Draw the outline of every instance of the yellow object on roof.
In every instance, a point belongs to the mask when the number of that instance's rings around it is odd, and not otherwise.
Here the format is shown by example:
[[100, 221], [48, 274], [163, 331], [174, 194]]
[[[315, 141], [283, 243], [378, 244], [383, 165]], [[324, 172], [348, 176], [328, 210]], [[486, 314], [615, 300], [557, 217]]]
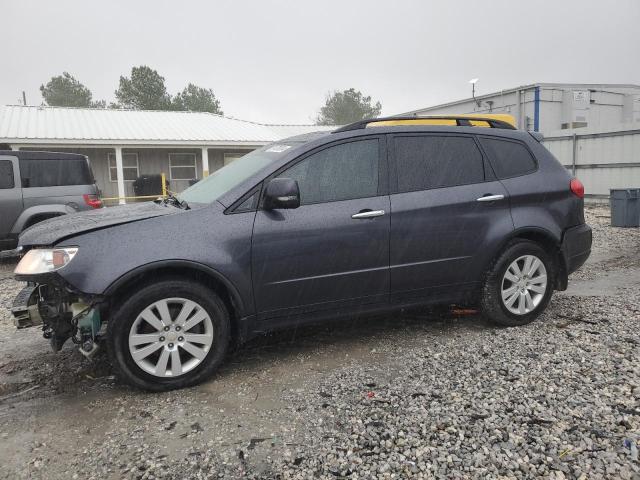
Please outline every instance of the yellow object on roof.
[[400, 126], [405, 125], [443, 125], [454, 126], [458, 125], [457, 119], [469, 119], [469, 125], [481, 127], [490, 127], [489, 120], [494, 120], [503, 122], [517, 128], [515, 119], [512, 115], [506, 114], [457, 114], [455, 115], [443, 115], [419, 117], [412, 119], [404, 119], [373, 121], [367, 124], [367, 127]]

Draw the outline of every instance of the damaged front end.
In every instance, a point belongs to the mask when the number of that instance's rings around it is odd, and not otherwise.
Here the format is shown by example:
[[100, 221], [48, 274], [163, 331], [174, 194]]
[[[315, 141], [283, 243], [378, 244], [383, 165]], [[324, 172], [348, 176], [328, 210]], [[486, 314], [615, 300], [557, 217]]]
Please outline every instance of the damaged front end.
[[85, 356], [90, 357], [96, 353], [100, 337], [104, 334], [101, 311], [102, 300], [101, 296], [84, 294], [74, 288], [55, 272], [71, 261], [77, 249], [69, 248], [60, 248], [56, 249], [31, 249], [23, 258], [16, 268], [16, 279], [28, 281], [27, 285], [16, 297], [11, 310], [14, 318], [14, 324], [19, 329], [37, 326], [41, 326], [44, 338], [49, 339], [54, 351], [59, 351], [68, 339], [71, 339]]
[[19, 329], [37, 326], [41, 326], [44, 338], [50, 340], [53, 351], [59, 351], [67, 340], [71, 339], [85, 356], [90, 357], [94, 355], [98, 349], [98, 341], [102, 334], [102, 324], [100, 310], [100, 299], [93, 297], [85, 298], [62, 285], [30, 283], [21, 291], [15, 299], [11, 310], [14, 317], [14, 324]]

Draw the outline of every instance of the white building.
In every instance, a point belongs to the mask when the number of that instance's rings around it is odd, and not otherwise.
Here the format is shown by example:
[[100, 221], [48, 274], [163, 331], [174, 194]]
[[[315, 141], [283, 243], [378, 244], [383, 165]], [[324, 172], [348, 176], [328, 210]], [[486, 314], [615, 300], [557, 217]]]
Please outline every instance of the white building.
[[624, 123], [640, 122], [640, 85], [610, 84], [583, 84], [537, 83], [491, 93], [407, 112], [407, 114], [427, 115], [487, 113], [508, 113], [514, 116], [520, 129], [538, 131], [544, 134], [560, 130], [587, 127], [593, 130], [608, 129], [613, 125]]
[[304, 133], [335, 128], [310, 125], [270, 125], [235, 119], [209, 113], [193, 112], [145, 111], [31, 106], [0, 106], [0, 143], [5, 143], [15, 150], [41, 150], [80, 153], [88, 156], [98, 185], [104, 197], [134, 197], [133, 182], [140, 175], [165, 173], [172, 191], [180, 192], [195, 180], [200, 179], [250, 151], [277, 140]]
[[487, 113], [507, 113], [515, 116], [519, 128], [541, 132], [545, 139], [543, 143], [568, 169], [584, 183], [587, 197], [606, 198], [611, 188], [640, 188], [640, 85], [614, 84], [581, 84], [537, 83], [407, 112], [406, 115], [433, 115]]

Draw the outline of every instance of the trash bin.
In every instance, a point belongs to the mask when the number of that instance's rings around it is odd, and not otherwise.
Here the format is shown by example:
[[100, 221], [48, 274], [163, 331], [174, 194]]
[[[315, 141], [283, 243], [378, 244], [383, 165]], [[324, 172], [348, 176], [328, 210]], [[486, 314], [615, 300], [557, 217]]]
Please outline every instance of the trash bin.
[[610, 196], [611, 220], [611, 225], [615, 227], [640, 227], [640, 188], [630, 188], [628, 189], [610, 189]]
[[[133, 186], [134, 190], [136, 196], [143, 196], [162, 195], [162, 175], [158, 174], [152, 174], [150, 175], [143, 175], [139, 177], [133, 182]], [[168, 181], [167, 186], [168, 188]]]

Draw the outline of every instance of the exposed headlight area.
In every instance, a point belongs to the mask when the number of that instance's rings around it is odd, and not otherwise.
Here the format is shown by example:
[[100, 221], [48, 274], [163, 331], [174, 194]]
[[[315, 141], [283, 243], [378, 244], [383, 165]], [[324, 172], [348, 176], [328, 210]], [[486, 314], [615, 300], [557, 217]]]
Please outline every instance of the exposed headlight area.
[[39, 248], [29, 250], [19, 262], [14, 272], [17, 275], [34, 275], [50, 273], [59, 270], [64, 267], [73, 260], [78, 251], [77, 247], [66, 247], [62, 248], [45, 249]]

